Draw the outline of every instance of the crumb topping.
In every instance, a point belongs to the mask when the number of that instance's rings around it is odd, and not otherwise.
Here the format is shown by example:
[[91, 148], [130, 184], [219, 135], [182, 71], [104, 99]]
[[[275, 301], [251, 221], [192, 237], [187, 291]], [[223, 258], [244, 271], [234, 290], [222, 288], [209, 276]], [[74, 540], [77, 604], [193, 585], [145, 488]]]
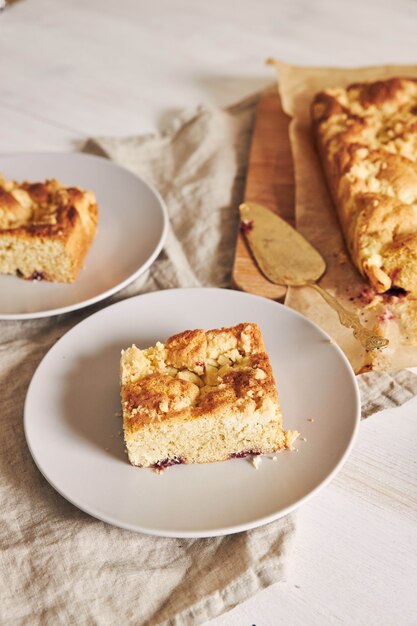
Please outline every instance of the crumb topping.
[[394, 286], [417, 293], [417, 81], [413, 79], [394, 78], [389, 80], [349, 85], [346, 89], [338, 88], [326, 90], [315, 97], [312, 107], [312, 114], [330, 185], [338, 210], [346, 241], [354, 262], [378, 292], [383, 293]]
[[66, 187], [58, 181], [53, 179], [38, 183], [18, 182], [6, 179], [0, 175], [0, 230], [13, 230], [24, 228], [31, 228], [54, 227], [55, 231], [63, 221], [64, 213], [72, 207], [76, 210], [83, 222], [97, 221], [96, 208], [96, 200], [94, 194], [89, 191], [84, 191], [75, 187]]
[[155, 346], [142, 350], [135, 345], [122, 352], [121, 365], [122, 402], [133, 428], [135, 422], [152, 419], [164, 419], [190, 408], [194, 411], [208, 411], [212, 408], [231, 403], [241, 406], [251, 402], [255, 407], [272, 398], [277, 401], [276, 390], [272, 372], [258, 325], [246, 323], [229, 329], [185, 331], [168, 339], [165, 344], [158, 342]]

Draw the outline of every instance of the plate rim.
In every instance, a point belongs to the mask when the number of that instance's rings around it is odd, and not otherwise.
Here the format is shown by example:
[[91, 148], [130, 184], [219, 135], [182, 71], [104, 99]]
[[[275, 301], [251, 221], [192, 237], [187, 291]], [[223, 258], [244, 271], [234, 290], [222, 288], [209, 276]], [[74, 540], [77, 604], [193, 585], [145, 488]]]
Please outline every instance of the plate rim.
[[[341, 469], [349, 456], [358, 435], [359, 426], [361, 419], [361, 402], [359, 386], [353, 369], [345, 354], [329, 335], [314, 322], [299, 312], [271, 299], [237, 290], [213, 287], [183, 287], [158, 290], [137, 295], [112, 304], [93, 313], [79, 322], [71, 328], [56, 342], [51, 346], [38, 365], [29, 384], [24, 403], [23, 422], [25, 439], [34, 463], [47, 482], [66, 500], [83, 512], [99, 520], [119, 528], [152, 536], [172, 538], [207, 538], [238, 533], [260, 527], [284, 517], [308, 501], [329, 484]], [[320, 483], [303, 496], [291, 504], [277, 512], [256, 519], [250, 522], [219, 528], [215, 530], [183, 531], [156, 530], [134, 524], [122, 522], [112, 515], [105, 515], [97, 512], [91, 507], [79, 504], [65, 494], [46, 474], [42, 469], [33, 451], [28, 434], [28, 408], [30, 393], [36, 382], [36, 377], [44, 361], [48, 356], [62, 340], [91, 318], [104, 313], [115, 307], [121, 308], [134, 301], [167, 292], [189, 292], [191, 291], [232, 292], [245, 298], [266, 301], [305, 321], [329, 341], [342, 359], [354, 391], [356, 412], [353, 421], [353, 429], [347, 446], [335, 466]]]
[[114, 286], [101, 293], [80, 302], [64, 306], [43, 311], [23, 313], [0, 313], [0, 320], [8, 321], [15, 320], [17, 321], [39, 319], [68, 313], [74, 311], [80, 310], [102, 301], [118, 292], [142, 275], [153, 263], [160, 253], [167, 238], [169, 227], [169, 216], [167, 207], [164, 200], [158, 190], [140, 176], [109, 158], [102, 156], [79, 152], [66, 152], [40, 151], [38, 152], [26, 152], [4, 153], [0, 154], [0, 163], [3, 158], [31, 158], [48, 157], [61, 158], [70, 156], [83, 159], [101, 161], [126, 172], [140, 180], [143, 185], [155, 196], [161, 209], [162, 223], [162, 230], [158, 241], [153, 252], [143, 264], [134, 272], [125, 279]]

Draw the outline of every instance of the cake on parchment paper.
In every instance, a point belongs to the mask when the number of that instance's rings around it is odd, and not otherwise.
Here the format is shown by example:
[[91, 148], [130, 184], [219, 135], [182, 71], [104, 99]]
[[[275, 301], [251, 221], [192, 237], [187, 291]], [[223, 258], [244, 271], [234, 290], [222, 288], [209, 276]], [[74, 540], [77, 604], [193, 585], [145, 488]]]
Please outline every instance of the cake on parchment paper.
[[417, 294], [417, 79], [391, 78], [386, 80], [351, 84], [346, 89], [337, 87], [318, 93], [312, 103], [313, 125], [327, 180], [335, 203], [346, 242], [353, 261], [361, 273], [366, 276], [377, 293], [384, 293], [394, 288]]

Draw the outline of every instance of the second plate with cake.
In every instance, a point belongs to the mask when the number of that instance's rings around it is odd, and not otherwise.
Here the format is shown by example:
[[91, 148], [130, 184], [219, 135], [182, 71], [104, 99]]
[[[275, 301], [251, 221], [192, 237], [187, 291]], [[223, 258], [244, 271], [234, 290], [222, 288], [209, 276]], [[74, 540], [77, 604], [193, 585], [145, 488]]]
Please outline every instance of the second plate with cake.
[[[38, 367], [29, 389], [25, 406], [25, 431], [30, 451], [39, 469], [56, 490], [81, 509], [100, 519], [124, 528], [157, 535], [179, 537], [204, 537], [238, 532], [264, 524], [290, 512], [326, 484], [341, 466], [351, 448], [360, 415], [359, 394], [354, 374], [343, 353], [320, 329], [296, 312], [272, 301], [240, 292], [217, 289], [179, 289], [152, 293], [125, 300], [100, 311], [81, 322], [55, 344]], [[172, 465], [161, 474], [150, 468], [132, 466], [128, 460], [123, 439], [119, 381], [120, 350], [134, 344], [143, 350], [186, 329], [217, 329], [235, 326], [242, 322], [259, 325], [277, 386], [285, 429], [300, 431], [294, 450], [258, 457], [257, 469], [249, 458], [235, 458], [221, 462]], [[237, 326], [237, 352], [245, 350], [242, 334], [248, 328]], [[218, 370], [217, 375], [234, 377], [241, 364], [236, 353], [237, 366], [231, 365], [231, 372]], [[170, 364], [178, 354], [168, 354], [170, 375], [177, 377], [180, 367]], [[201, 380], [211, 394], [223, 391], [220, 385], [211, 385], [209, 380]], [[206, 336], [208, 344], [213, 340], [213, 333]], [[141, 405], [145, 396], [138, 394]], [[167, 364], [165, 356], [161, 368]]]
[[[85, 257], [81, 259], [83, 266], [72, 283], [43, 281], [45, 272], [33, 272], [34, 280], [26, 280], [18, 276], [0, 274], [0, 319], [28, 319], [49, 316], [76, 310], [99, 301], [111, 295], [130, 283], [148, 268], [161, 250], [168, 228], [168, 215], [163, 201], [158, 193], [137, 176], [107, 159], [83, 154], [33, 154], [0, 156], [0, 173], [6, 178], [9, 186], [11, 181], [21, 181], [42, 182], [56, 178], [64, 186], [70, 187], [72, 191], [87, 190], [98, 204], [98, 219], [97, 230]], [[54, 233], [34, 237], [34, 231], [39, 225], [29, 224], [28, 231], [34, 246], [33, 253], [39, 255], [49, 254], [53, 247], [64, 234], [60, 232], [59, 218]], [[14, 239], [10, 239], [15, 230], [6, 230], [9, 241], [3, 235], [5, 255], [9, 246], [16, 245], [16, 255], [10, 261], [15, 268], [22, 262], [21, 276], [29, 275], [23, 269], [27, 264], [27, 258], [19, 260], [19, 247]], [[31, 252], [30, 245], [22, 248], [21, 253], [27, 256]], [[20, 234], [20, 244], [27, 240], [28, 236], [16, 229]], [[44, 195], [50, 195], [49, 185], [44, 185]], [[57, 274], [57, 280], [67, 280], [67, 275]], [[64, 257], [60, 248], [55, 257]], [[81, 247], [78, 240], [71, 244]], [[16, 194], [22, 194], [22, 189], [18, 188]], [[37, 221], [45, 221], [43, 214]], [[51, 254], [51, 262], [57, 262]], [[47, 270], [47, 264], [41, 268]]]

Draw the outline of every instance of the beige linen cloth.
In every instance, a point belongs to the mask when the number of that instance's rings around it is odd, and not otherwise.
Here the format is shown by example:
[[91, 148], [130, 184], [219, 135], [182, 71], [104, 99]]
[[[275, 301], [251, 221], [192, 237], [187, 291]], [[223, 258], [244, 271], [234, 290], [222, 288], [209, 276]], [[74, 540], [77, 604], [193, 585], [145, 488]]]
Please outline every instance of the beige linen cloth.
[[[1, 446], [1, 482], [0, 623], [4, 626], [48, 624], [180, 626], [201, 624], [233, 607], [267, 586], [284, 579], [295, 530], [295, 516], [291, 515], [260, 528], [231, 536], [192, 540], [156, 538], [113, 527], [84, 514], [54, 491], [40, 474], [31, 459], [24, 438], [22, 420], [25, 393], [36, 366], [53, 343], [74, 324], [108, 302], [87, 310], [44, 320], [0, 322]], [[229, 286], [237, 225], [237, 207], [241, 198], [256, 97], [226, 111], [203, 108], [180, 115], [164, 134], [122, 139], [102, 139], [89, 144], [88, 149], [107, 156], [142, 176], [159, 190], [167, 202], [171, 221], [171, 229], [163, 252], [147, 274], [113, 297], [113, 301], [151, 290], [181, 286]], [[399, 405], [417, 393], [417, 378], [405, 370], [395, 375], [365, 375], [360, 381], [365, 416], [387, 407]]]

